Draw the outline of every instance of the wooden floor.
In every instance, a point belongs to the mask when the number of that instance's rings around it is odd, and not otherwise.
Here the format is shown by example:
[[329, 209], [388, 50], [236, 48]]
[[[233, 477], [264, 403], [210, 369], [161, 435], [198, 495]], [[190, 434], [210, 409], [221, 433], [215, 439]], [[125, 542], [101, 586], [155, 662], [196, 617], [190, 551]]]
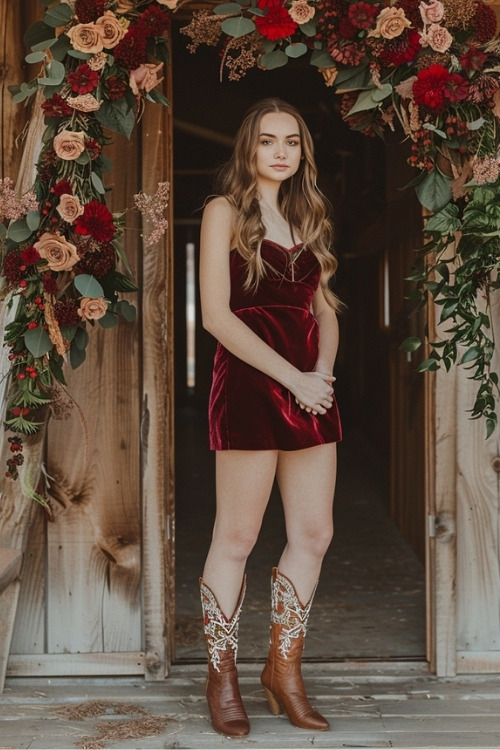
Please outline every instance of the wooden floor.
[[74, 681], [48, 680], [8, 680], [5, 692], [0, 697], [0, 749], [76, 749], [221, 748], [363, 748], [500, 748], [500, 680], [498, 676], [464, 676], [453, 679], [440, 679], [430, 676], [425, 663], [359, 663], [306, 664], [304, 672], [312, 702], [331, 722], [332, 730], [322, 734], [293, 728], [285, 718], [270, 715], [259, 682], [261, 664], [240, 664], [240, 683], [253, 730], [248, 737], [238, 740], [221, 737], [212, 730], [204, 697], [204, 664], [174, 666], [171, 676], [163, 683], [146, 683], [141, 680]]

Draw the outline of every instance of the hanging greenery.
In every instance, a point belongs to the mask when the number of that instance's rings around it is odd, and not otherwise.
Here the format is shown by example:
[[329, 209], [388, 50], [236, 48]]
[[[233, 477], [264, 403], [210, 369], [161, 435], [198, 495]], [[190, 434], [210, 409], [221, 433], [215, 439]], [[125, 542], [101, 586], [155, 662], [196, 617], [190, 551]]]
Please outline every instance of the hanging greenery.
[[[485, 417], [488, 437], [497, 425], [498, 376], [491, 368], [494, 345], [490, 307], [490, 292], [499, 288], [500, 242], [500, 43], [492, 0], [310, 0], [238, 0], [195, 12], [192, 21], [180, 31], [191, 38], [188, 48], [194, 53], [201, 43], [221, 47], [221, 74], [236, 82], [253, 66], [267, 70], [286, 65], [295, 58], [307, 57], [339, 97], [342, 117], [350, 127], [366, 135], [383, 137], [387, 129], [402, 130], [410, 145], [409, 163], [418, 172], [411, 185], [429, 216], [425, 228], [425, 244], [419, 254], [421, 263], [410, 279], [417, 286], [409, 295], [423, 306], [431, 297], [439, 309], [440, 334], [429, 341], [429, 356], [418, 367], [423, 372], [459, 364], [465, 366], [478, 386], [471, 418]], [[415, 351], [423, 342], [414, 336], [401, 344], [402, 351]]]
[[[4, 302], [15, 309], [13, 319], [6, 327], [4, 345], [8, 348], [10, 365], [4, 408], [4, 422], [11, 450], [6, 475], [15, 480], [23, 460], [23, 436], [41, 431], [51, 410], [64, 410], [64, 363], [78, 368], [85, 360], [90, 328], [97, 324], [106, 329], [117, 325], [120, 316], [129, 322], [135, 320], [135, 308], [122, 295], [137, 289], [121, 243], [125, 227], [124, 212], [111, 213], [106, 204], [105, 174], [113, 168], [104, 151], [109, 141], [108, 128], [129, 138], [147, 100], [167, 106], [168, 102], [157, 88], [168, 57], [165, 34], [170, 24], [170, 0], [40, 0], [45, 9], [44, 16], [27, 30], [24, 42], [30, 51], [25, 61], [41, 66], [34, 80], [10, 88], [15, 103], [25, 103], [38, 92], [44, 94], [40, 105], [45, 119], [42, 143], [32, 190], [23, 195], [17, 195], [11, 178], [0, 179], [0, 245], [4, 283], [2, 291]], [[168, 199], [168, 183], [161, 183], [155, 196], [135, 195], [135, 205], [154, 225], [145, 245], [158, 241], [168, 226], [164, 214]], [[34, 498], [44, 503], [42, 495], [32, 492]]]

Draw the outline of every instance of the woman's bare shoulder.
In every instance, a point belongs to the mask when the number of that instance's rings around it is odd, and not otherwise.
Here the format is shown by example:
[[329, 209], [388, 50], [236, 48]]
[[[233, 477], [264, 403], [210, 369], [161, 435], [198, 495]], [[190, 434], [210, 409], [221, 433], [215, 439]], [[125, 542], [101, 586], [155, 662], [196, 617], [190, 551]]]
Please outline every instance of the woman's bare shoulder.
[[212, 217], [216, 217], [219, 219], [224, 219], [233, 221], [236, 213], [236, 209], [229, 199], [226, 196], [220, 195], [210, 199], [205, 206], [204, 211], [204, 216], [212, 218]]

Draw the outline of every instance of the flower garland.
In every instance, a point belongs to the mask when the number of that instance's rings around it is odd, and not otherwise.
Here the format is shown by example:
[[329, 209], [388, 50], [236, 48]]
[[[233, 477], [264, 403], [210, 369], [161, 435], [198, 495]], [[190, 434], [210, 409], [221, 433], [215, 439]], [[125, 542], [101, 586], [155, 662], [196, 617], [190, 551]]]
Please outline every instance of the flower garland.
[[[8, 439], [11, 451], [6, 476], [16, 480], [24, 458], [22, 436], [34, 434], [44, 426], [48, 406], [56, 410], [64, 383], [63, 364], [68, 361], [74, 369], [85, 360], [89, 326], [99, 323], [104, 329], [116, 325], [120, 315], [127, 321], [135, 320], [135, 309], [121, 294], [136, 290], [120, 241], [124, 231], [124, 213], [111, 213], [105, 202], [104, 174], [112, 165], [102, 151], [108, 142], [104, 127], [129, 137], [147, 99], [167, 106], [166, 98], [156, 89], [167, 55], [165, 34], [170, 24], [170, 10], [177, 0], [40, 0], [46, 8], [44, 18], [29, 28], [24, 39], [31, 51], [25, 61], [41, 65], [37, 79], [10, 88], [15, 103], [25, 102], [38, 91], [43, 91], [44, 130], [34, 186], [26, 195], [17, 196], [10, 178], [0, 179], [0, 245], [4, 283], [2, 295], [15, 310], [15, 317], [6, 327], [4, 342], [10, 363], [4, 408], [4, 427], [13, 434]], [[160, 183], [156, 196], [135, 195], [135, 205], [155, 226], [145, 245], [157, 241], [168, 227], [164, 214], [168, 201], [168, 183]]]
[[[253, 65], [266, 70], [286, 65], [292, 59], [305, 56], [341, 98], [341, 115], [350, 127], [369, 136], [384, 136], [385, 130], [400, 128], [412, 146], [408, 162], [419, 172], [412, 184], [422, 205], [431, 215], [425, 226], [426, 240], [419, 267], [411, 277], [417, 288], [409, 295], [424, 305], [430, 295], [441, 308], [439, 322], [449, 324], [444, 338], [429, 342], [430, 356], [418, 366], [421, 371], [448, 368], [454, 363], [464, 364], [478, 383], [477, 397], [471, 411], [472, 418], [486, 417], [487, 436], [493, 432], [497, 423], [498, 375], [490, 369], [494, 347], [489, 305], [490, 291], [500, 288], [500, 41], [492, 0], [259, 0], [242, 0], [218, 4], [211, 13], [199, 10], [181, 31], [192, 39], [187, 48], [194, 52], [200, 44], [222, 45], [221, 76], [227, 68], [229, 80], [239, 80]], [[413, 336], [400, 346], [405, 351], [415, 351], [423, 342]]]

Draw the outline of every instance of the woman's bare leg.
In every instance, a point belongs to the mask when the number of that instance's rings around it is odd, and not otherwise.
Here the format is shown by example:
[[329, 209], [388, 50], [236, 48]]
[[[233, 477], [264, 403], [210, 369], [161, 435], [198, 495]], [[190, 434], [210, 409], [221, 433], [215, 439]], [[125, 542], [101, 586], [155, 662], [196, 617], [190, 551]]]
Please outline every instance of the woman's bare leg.
[[277, 477], [284, 509], [287, 535], [287, 543], [278, 565], [279, 571], [293, 582], [298, 596], [304, 606], [308, 603], [319, 576], [323, 559], [333, 537], [333, 502], [336, 478], [336, 443], [330, 443], [298, 451], [278, 452]]
[[264, 513], [268, 503], [275, 475], [278, 452], [273, 450], [257, 451], [243, 451], [229, 450], [216, 452], [216, 489], [217, 507], [212, 540], [203, 572], [203, 580], [216, 596], [222, 611], [229, 619], [232, 615], [237, 604], [247, 559], [256, 542], [261, 526]]

